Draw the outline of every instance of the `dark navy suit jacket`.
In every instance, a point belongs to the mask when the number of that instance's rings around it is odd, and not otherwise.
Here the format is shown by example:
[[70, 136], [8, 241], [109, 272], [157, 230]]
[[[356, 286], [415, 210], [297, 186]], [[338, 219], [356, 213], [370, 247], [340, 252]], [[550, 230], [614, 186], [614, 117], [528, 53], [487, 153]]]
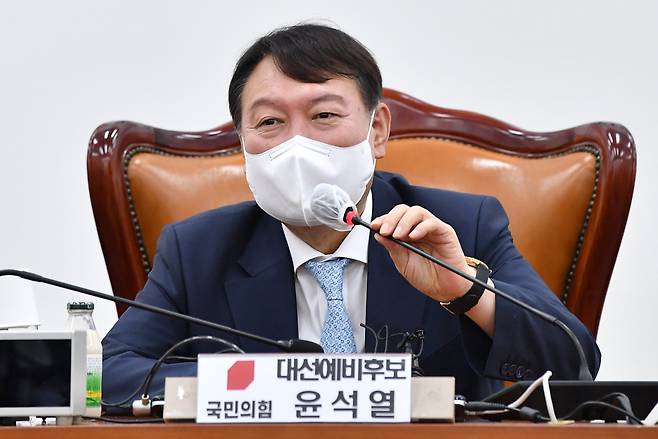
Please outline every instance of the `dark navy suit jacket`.
[[[271, 338], [285, 340], [298, 337], [294, 275], [290, 255], [280, 222], [267, 215], [252, 201], [206, 212], [163, 229], [153, 267], [137, 300]], [[562, 332], [505, 300], [497, 299], [494, 335], [490, 338], [468, 318], [455, 316], [443, 309], [440, 304], [414, 289], [397, 271], [387, 253], [371, 236], [368, 251], [368, 274], [366, 324], [376, 330], [387, 324], [393, 330], [412, 331], [421, 327], [425, 332], [425, 342], [420, 364], [426, 375], [456, 376], [457, 392], [472, 400], [482, 398], [500, 387], [500, 380], [531, 379], [550, 369], [554, 379], [577, 379], [578, 358], [574, 347]], [[600, 355], [592, 335], [559, 301], [514, 247], [503, 208], [495, 198], [411, 186], [401, 176], [376, 172], [373, 184], [373, 218], [388, 212], [397, 204], [421, 205], [455, 228], [465, 254], [484, 261], [493, 271], [492, 278], [498, 288], [561, 319], [576, 333], [586, 353], [592, 375], [598, 371]], [[103, 388], [105, 400], [116, 401], [130, 395], [140, 384], [154, 361], [176, 342], [194, 335], [215, 335], [235, 342], [248, 352], [272, 352], [273, 348], [248, 339], [237, 338], [199, 326], [130, 307], [104, 339]], [[164, 364], [152, 384], [150, 395], [162, 394], [165, 376], [183, 376], [196, 374], [195, 363]], [[184, 354], [217, 351], [217, 345], [189, 345]], [[366, 352], [373, 352], [374, 338], [366, 335]]]

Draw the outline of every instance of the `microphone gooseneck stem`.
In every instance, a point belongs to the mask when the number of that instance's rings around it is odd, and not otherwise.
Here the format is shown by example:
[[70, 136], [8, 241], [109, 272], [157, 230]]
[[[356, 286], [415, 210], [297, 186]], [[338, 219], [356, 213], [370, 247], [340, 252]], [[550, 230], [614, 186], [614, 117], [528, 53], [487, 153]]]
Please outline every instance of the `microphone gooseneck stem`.
[[15, 276], [35, 282], [43, 283], [69, 290], [115, 302], [178, 319], [224, 332], [240, 336], [274, 346], [289, 353], [295, 345], [288, 341], [278, 341], [270, 339], [212, 322], [151, 305], [120, 297], [98, 292], [93, 290], [44, 277], [27, 271], [7, 269], [8, 270], [0, 270], [0, 276]]
[[[496, 295], [538, 316], [549, 323], [559, 328], [564, 331], [575, 346], [580, 361], [579, 368], [579, 380], [586, 381], [593, 381], [592, 376], [587, 366], [587, 361], [582, 347], [579, 341], [571, 329], [561, 321], [555, 317], [529, 305], [522, 301], [468, 274], [408, 243], [400, 240], [391, 236], [379, 235], [402, 246], [412, 252], [435, 263], [440, 266], [490, 291]], [[359, 216], [355, 215], [351, 217], [351, 222], [356, 225], [364, 226], [373, 232], [378, 234], [378, 231], [372, 228], [371, 224], [363, 220]]]

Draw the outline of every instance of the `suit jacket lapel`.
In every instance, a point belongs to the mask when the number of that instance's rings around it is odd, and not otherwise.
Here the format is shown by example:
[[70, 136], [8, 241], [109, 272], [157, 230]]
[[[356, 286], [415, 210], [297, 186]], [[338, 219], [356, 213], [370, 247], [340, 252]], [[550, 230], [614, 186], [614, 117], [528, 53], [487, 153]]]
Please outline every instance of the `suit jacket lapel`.
[[[254, 232], [238, 262], [240, 269], [227, 276], [225, 290], [236, 328], [278, 340], [285, 340], [298, 337], [295, 287], [292, 263], [286, 241], [279, 222], [263, 213], [254, 226]], [[423, 315], [426, 305], [431, 299], [414, 289], [398, 272], [386, 251], [371, 235], [368, 246], [368, 274], [366, 324], [377, 331], [387, 324], [392, 331], [412, 331], [423, 326]], [[375, 176], [372, 188], [373, 196], [373, 219], [381, 215], [403, 201], [393, 187]], [[253, 341], [241, 338], [239, 343], [247, 352], [275, 352], [275, 348]], [[366, 335], [366, 353], [374, 350], [374, 337]]]
[[[225, 281], [225, 290], [236, 328], [262, 336], [278, 340], [285, 340], [296, 338], [298, 333], [295, 288], [292, 263], [280, 223], [263, 213], [254, 227], [252, 236], [238, 262], [243, 270], [237, 270]], [[244, 338], [240, 338], [240, 345], [246, 352], [277, 352], [276, 348]]]
[[[368, 277], [366, 321], [368, 326], [376, 332], [385, 325], [389, 326], [391, 332], [406, 331], [412, 331], [422, 327], [424, 308], [429, 298], [415, 289], [400, 275], [385, 248], [375, 241], [371, 233], [368, 250]], [[394, 206], [403, 202], [398, 193], [389, 185], [382, 181], [376, 176], [372, 185], [373, 201], [373, 219], [391, 210]], [[366, 352], [374, 352], [374, 339], [369, 333], [366, 337]], [[389, 351], [395, 351], [395, 346], [389, 346]]]

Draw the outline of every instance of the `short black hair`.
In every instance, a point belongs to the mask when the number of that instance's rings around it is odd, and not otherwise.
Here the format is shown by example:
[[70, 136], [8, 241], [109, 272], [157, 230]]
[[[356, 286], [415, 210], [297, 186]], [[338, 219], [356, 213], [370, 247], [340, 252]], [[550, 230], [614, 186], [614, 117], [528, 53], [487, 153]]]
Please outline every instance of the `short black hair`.
[[279, 28], [260, 38], [242, 54], [236, 65], [229, 87], [228, 96], [230, 113], [237, 129], [241, 126], [242, 111], [241, 98], [244, 87], [249, 77], [258, 64], [267, 56], [272, 56], [274, 63], [282, 73], [295, 80], [310, 83], [320, 83], [336, 77], [347, 77], [355, 80], [362, 96], [363, 101], [367, 109], [372, 111], [381, 99], [382, 93], [382, 80], [379, 68], [373, 56], [365, 46], [341, 30], [320, 24], [299, 24], [292, 26]]

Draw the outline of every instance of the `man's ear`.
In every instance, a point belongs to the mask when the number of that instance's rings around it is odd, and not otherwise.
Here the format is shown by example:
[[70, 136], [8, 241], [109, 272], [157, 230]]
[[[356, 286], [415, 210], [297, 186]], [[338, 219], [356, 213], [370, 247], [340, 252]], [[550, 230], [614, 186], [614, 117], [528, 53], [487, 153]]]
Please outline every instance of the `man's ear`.
[[376, 107], [373, 122], [371, 138], [371, 144], [373, 148], [375, 158], [378, 159], [385, 157], [386, 148], [386, 144], [389, 137], [391, 124], [391, 114], [390, 110], [386, 104], [381, 101]]

